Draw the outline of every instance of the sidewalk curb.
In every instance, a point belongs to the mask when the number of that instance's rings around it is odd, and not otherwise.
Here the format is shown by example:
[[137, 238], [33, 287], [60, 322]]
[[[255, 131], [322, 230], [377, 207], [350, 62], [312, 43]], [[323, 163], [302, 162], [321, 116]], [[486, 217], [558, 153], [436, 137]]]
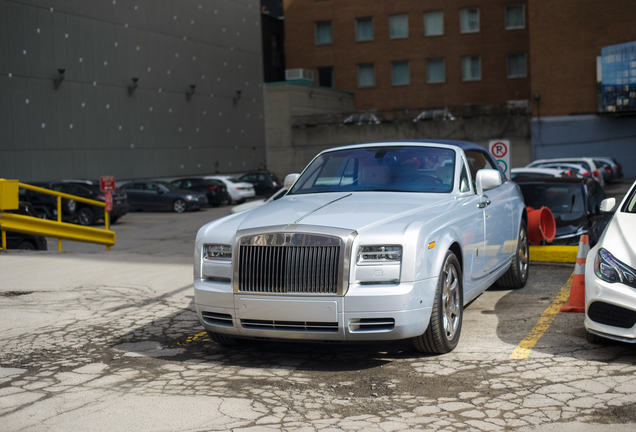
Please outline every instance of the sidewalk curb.
[[529, 246], [529, 254], [530, 262], [545, 262], [568, 263], [575, 263], [579, 246]]

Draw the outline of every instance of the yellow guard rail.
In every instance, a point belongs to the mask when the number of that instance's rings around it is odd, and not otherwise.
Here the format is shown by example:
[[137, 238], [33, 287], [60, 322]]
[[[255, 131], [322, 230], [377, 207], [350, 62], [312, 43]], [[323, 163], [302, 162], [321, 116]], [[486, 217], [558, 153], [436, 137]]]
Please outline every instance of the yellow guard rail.
[[[47, 237], [53, 237], [58, 239], [58, 250], [62, 252], [62, 240], [78, 241], [105, 245], [110, 252], [110, 246], [115, 245], [115, 232], [109, 229], [109, 211], [104, 211], [105, 229], [99, 229], [62, 222], [62, 198], [69, 199], [105, 208], [106, 204], [100, 201], [93, 200], [21, 183], [17, 180], [10, 180], [0, 179], [0, 228], [2, 239], [2, 249], [6, 249], [6, 231], [10, 231]], [[19, 206], [19, 188], [55, 196], [57, 197], [57, 221], [47, 220], [7, 212], [3, 210], [17, 210]]]

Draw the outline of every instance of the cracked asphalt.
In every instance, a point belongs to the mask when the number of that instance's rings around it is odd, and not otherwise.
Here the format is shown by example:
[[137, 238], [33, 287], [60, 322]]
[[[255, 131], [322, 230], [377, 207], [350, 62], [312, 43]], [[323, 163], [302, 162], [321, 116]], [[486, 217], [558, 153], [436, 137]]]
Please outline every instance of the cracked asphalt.
[[[529, 285], [518, 291], [492, 288], [466, 307], [460, 344], [454, 352], [437, 357], [418, 354], [408, 341], [379, 344], [321, 344], [248, 342], [236, 348], [219, 347], [207, 338], [193, 312], [191, 246], [183, 237], [194, 234], [204, 218], [216, 217], [228, 209], [209, 209], [193, 214], [130, 214], [118, 226], [118, 245], [110, 254], [92, 245], [65, 246], [66, 253], [0, 253], [0, 431], [115, 431], [389, 431], [406, 430], [473, 431], [633, 431], [636, 424], [636, 346], [618, 343], [593, 345], [586, 342], [582, 314], [559, 314], [526, 360], [510, 359], [515, 347], [524, 339], [572, 273], [572, 266], [531, 265]], [[181, 216], [179, 229], [167, 229]], [[163, 239], [153, 244], [153, 236]]]

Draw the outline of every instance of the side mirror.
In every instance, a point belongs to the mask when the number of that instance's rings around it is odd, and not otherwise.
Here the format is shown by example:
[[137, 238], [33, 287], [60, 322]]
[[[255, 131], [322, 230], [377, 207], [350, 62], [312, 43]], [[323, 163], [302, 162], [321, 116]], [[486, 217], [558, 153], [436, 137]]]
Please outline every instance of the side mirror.
[[158, 195], [159, 194], [163, 194], [165, 192], [162, 190], [157, 190]]
[[602, 201], [600, 205], [600, 212], [602, 213], [606, 213], [611, 211], [614, 207], [616, 203], [616, 199], [612, 197], [613, 198], [607, 198]]
[[284, 184], [284, 189], [287, 190], [291, 189], [291, 188], [298, 178], [300, 174], [296, 173], [292, 173], [294, 174], [289, 174], [285, 177]]
[[479, 196], [483, 196], [485, 191], [495, 188], [501, 185], [502, 183], [500, 172], [498, 170], [490, 169], [482, 169], [477, 172], [476, 179], [476, 191]]

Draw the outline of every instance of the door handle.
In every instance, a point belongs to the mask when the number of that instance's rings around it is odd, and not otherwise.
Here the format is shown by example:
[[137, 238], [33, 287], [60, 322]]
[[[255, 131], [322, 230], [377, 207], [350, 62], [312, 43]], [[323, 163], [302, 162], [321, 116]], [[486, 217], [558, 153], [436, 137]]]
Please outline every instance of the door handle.
[[477, 205], [478, 208], [484, 208], [491, 204], [491, 202], [489, 199], [478, 204]]

